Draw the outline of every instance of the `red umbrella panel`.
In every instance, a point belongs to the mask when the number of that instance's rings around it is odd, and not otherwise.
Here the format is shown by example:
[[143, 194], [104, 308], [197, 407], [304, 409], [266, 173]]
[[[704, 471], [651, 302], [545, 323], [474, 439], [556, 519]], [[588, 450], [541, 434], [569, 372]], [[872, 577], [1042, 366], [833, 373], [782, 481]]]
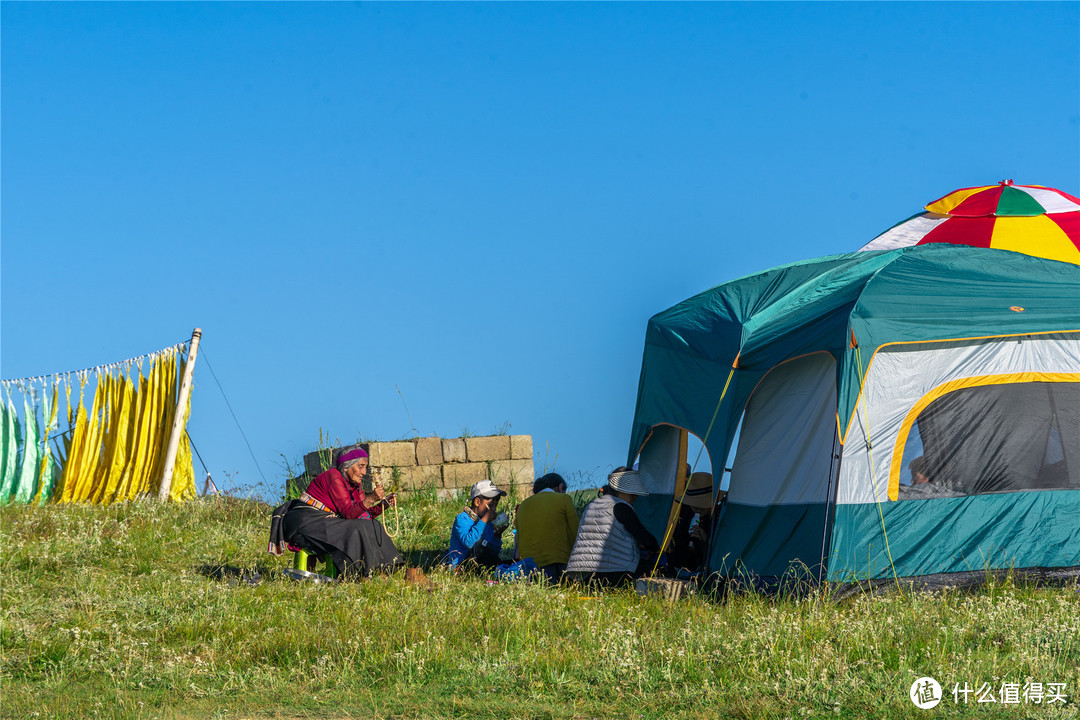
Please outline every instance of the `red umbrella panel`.
[[881, 250], [931, 243], [959, 244], [1009, 250], [1046, 258], [1080, 264], [1080, 200], [1059, 190], [1040, 186], [1015, 186], [1008, 180], [997, 185], [968, 188], [955, 191], [927, 205], [926, 210], [900, 223], [874, 239], [859, 250]]

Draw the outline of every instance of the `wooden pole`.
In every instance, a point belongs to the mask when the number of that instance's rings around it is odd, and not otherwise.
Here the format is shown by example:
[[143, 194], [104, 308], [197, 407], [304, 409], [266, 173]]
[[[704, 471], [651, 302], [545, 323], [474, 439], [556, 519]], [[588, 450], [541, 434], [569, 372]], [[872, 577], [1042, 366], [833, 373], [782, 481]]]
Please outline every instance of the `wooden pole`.
[[168, 443], [159, 493], [159, 501], [164, 502], [168, 500], [170, 493], [174, 467], [184, 420], [184, 416], [190, 392], [191, 382], [199, 344], [201, 337], [201, 328], [195, 328], [190, 342], [188, 357], [180, 387], [178, 402]]

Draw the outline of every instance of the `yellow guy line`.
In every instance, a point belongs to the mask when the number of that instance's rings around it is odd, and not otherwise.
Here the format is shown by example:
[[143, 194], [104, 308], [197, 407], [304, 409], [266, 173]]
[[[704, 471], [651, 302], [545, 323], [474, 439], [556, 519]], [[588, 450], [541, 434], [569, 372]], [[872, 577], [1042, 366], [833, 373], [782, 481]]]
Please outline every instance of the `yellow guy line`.
[[[854, 345], [858, 372], [860, 391], [856, 405], [856, 411], [853, 416], [857, 413], [859, 401], [863, 403], [866, 430], [866, 441], [870, 475], [870, 479], [874, 486], [874, 493], [884, 538], [887, 557], [896, 582], [899, 587], [899, 582], [892, 555], [882, 510], [880, 498], [877, 488], [875, 468], [873, 460], [870, 426], [867, 403], [863, 391], [865, 377], [862, 371], [861, 354], [860, 348], [856, 341]], [[854, 342], [854, 334], [852, 330], [852, 338]]]

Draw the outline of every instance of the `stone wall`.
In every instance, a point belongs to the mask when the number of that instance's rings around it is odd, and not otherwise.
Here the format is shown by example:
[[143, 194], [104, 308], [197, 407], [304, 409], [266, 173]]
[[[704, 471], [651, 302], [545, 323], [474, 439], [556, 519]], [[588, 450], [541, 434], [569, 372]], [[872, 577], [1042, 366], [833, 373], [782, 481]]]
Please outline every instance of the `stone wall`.
[[[491, 479], [503, 490], [515, 485], [528, 495], [534, 478], [532, 438], [528, 435], [499, 435], [494, 436], [455, 438], [431, 437], [392, 442], [373, 442], [361, 444], [369, 453], [371, 478], [399, 491], [408, 491], [422, 488], [451, 489], [468, 488], [480, 480]], [[309, 453], [304, 457], [305, 473], [313, 476], [329, 467], [341, 448], [333, 448]]]

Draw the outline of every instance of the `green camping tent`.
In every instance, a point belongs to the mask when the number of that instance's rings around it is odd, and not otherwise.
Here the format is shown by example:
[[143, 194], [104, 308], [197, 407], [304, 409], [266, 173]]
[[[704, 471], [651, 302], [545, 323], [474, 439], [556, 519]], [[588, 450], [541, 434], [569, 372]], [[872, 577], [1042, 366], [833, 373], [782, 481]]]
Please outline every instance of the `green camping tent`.
[[[668, 522], [685, 458], [687, 432], [702, 440], [715, 469], [714, 492], [725, 486], [729, 494], [711, 533], [708, 570], [772, 580], [798, 569], [818, 580], [847, 581], [937, 575], [1006, 568], [1077, 568], [1080, 564], [1080, 266], [1000, 250], [936, 244], [878, 252], [851, 253], [795, 263], [719, 285], [654, 316], [648, 325], [629, 455], [653, 492], [636, 506], [646, 525], [660, 538]], [[913, 484], [909, 468], [914, 459], [932, 482]], [[721, 472], [736, 436], [739, 440], [727, 480]]]

